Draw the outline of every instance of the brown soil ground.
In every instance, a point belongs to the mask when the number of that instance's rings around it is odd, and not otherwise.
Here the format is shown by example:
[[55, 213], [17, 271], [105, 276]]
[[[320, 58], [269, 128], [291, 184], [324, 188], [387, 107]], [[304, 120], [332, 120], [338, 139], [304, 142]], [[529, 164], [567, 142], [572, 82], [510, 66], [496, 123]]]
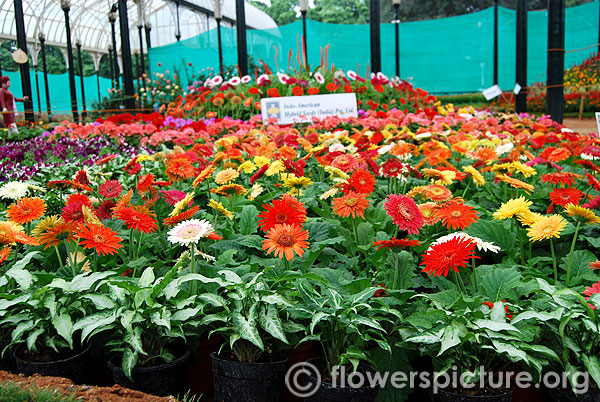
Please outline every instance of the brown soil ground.
[[5, 371], [0, 371], [0, 382], [12, 382], [25, 387], [34, 385], [39, 388], [48, 388], [59, 391], [64, 394], [71, 394], [75, 396], [82, 402], [178, 402], [174, 397], [158, 397], [149, 395], [141, 392], [128, 389], [115, 385], [111, 387], [99, 387], [75, 385], [71, 380], [57, 377], [43, 377], [36, 374], [30, 377], [26, 377], [21, 374], [17, 375], [10, 374]]
[[581, 120], [577, 118], [565, 118], [562, 123], [568, 128], [572, 130], [583, 134], [587, 134], [598, 135], [598, 129], [596, 124], [596, 120], [593, 118], [585, 118]]

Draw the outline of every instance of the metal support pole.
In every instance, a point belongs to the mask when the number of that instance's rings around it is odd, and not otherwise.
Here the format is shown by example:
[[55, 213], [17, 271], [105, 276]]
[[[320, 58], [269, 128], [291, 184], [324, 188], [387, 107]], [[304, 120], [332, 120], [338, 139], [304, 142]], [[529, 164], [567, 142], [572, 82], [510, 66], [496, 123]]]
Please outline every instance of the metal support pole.
[[222, 45], [221, 24], [221, 20], [219, 17], [217, 20], [216, 18], [217, 26], [218, 46], [219, 67], [219, 74], [223, 76], [223, 58]]
[[564, 105], [564, 58], [565, 52], [564, 48], [565, 44], [565, 0], [548, 0], [548, 48], [547, 69], [548, 73], [547, 88], [547, 110], [553, 120], [562, 123], [563, 119]]
[[101, 98], [100, 81], [99, 70], [96, 70], [97, 83], [98, 99], [98, 103], [100, 109]]
[[115, 89], [115, 74], [113, 60], [113, 53], [112, 46], [109, 46], [108, 49], [108, 54], [110, 69], [111, 79], [111, 83], [112, 89]]
[[79, 73], [80, 77], [80, 81], [82, 101], [82, 119], [85, 120], [87, 116], [87, 110], [85, 96], [84, 78], [83, 73], [82, 57], [81, 48], [81, 43], [77, 40], [76, 45], [78, 52]]
[[120, 74], [118, 62], [118, 57], [116, 41], [115, 24], [117, 16], [116, 15], [116, 9], [117, 11], [116, 5], [113, 5], [108, 15], [109, 21], [111, 25], [112, 47], [114, 53], [113, 54], [112, 59], [114, 64], [113, 65], [114, 72], [113, 76], [115, 81], [115, 88], [118, 89], [120, 88]]
[[381, 72], [381, 43], [380, 20], [380, 7], [379, 0], [370, 0], [370, 37], [371, 59], [371, 71], [374, 73]]
[[1, 58], [0, 61], [0, 77], [2, 74], [2, 69]]
[[498, 34], [499, 26], [499, 0], [494, 0], [494, 56], [493, 54], [494, 62], [494, 70], [493, 77], [494, 85], [498, 85], [498, 72], [499, 58], [498, 60], [499, 42]]
[[141, 66], [141, 70], [142, 74], [140, 76], [142, 77], [145, 72], [144, 50], [143, 45], [143, 38], [142, 31], [143, 27], [142, 25], [138, 25], [139, 43], [140, 50]]
[[400, 20], [400, 16], [399, 12], [400, 4], [398, 3], [394, 3], [394, 13], [395, 35], [395, 46], [396, 76], [400, 78], [400, 41], [399, 36]]
[[242, 76], [249, 74], [248, 73], [248, 65], [247, 44], [246, 31], [245, 8], [244, 0], [236, 0], [236, 19], [238, 64]]
[[518, 95], [516, 97], [515, 109], [517, 113], [523, 113], [527, 112], [527, 34], [528, 0], [517, 0], [517, 16], [516, 39], [516, 81], [522, 88]]
[[123, 65], [123, 77], [124, 83], [126, 108], [130, 110], [136, 109], [135, 108], [133, 77], [131, 54], [129, 36], [129, 27], [127, 11], [127, 0], [119, 0], [118, 3], [121, 38], [121, 49]]
[[38, 107], [38, 111], [41, 118], [41, 111], [42, 113], [41, 104], [40, 91], [38, 73], [38, 66], [36, 65], [34, 65], [35, 74], [36, 90], [37, 99]]
[[67, 39], [67, 56], [69, 67], [69, 81], [71, 100], [71, 105], [73, 117], [73, 121], [79, 122], [79, 117], [76, 93], [74, 68], [73, 53], [71, 38], [70, 26], [69, 13], [70, 8], [70, 4], [68, 0], [63, 0], [61, 4], [65, 15], [66, 41]]
[[180, 41], [181, 37], [180, 22], [179, 3], [180, 2], [176, 1], [176, 17], [177, 31], [175, 36], [176, 36], [177, 41]]
[[38, 35], [38, 39], [40, 40], [41, 45], [42, 59], [44, 75], [44, 82], [46, 102], [46, 107], [48, 119], [51, 123], [52, 119], [51, 107], [50, 98], [50, 94], [48, 80], [47, 67], [45, 47], [45, 35], [41, 31]]
[[[30, 122], [34, 122], [33, 106], [33, 102], [31, 98], [32, 92], [29, 68], [29, 62], [19, 65], [20, 69], [22, 90], [23, 94], [30, 98], [24, 102], [25, 116], [26, 121]], [[28, 53], [24, 20], [23, 6], [21, 0], [14, 0], [14, 4], [15, 22], [17, 34], [17, 43], [19, 48], [26, 53]]]
[[307, 16], [307, 10], [302, 10], [301, 13], [302, 17], [303, 31], [303, 44], [304, 60], [303, 60], [306, 66], [308, 65], [307, 43], [307, 28], [306, 24]]
[[152, 47], [151, 44], [151, 38], [150, 34], [151, 30], [151, 25], [150, 23], [146, 23], [145, 26], [145, 32], [147, 49], [149, 49]]

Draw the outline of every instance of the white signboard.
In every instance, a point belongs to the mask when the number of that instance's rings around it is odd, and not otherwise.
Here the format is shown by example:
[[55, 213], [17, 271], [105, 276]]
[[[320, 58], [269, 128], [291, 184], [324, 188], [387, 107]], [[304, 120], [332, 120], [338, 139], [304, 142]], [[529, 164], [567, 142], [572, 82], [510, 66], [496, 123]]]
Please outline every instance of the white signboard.
[[522, 88], [522, 86], [518, 83], [516, 83], [514, 88], [513, 91], [514, 94], [517, 95], [519, 94]]
[[495, 85], [491, 87], [482, 91], [482, 93], [486, 99], [488, 101], [502, 94], [502, 90], [501, 89], [498, 85]]
[[600, 112], [596, 112], [595, 114], [597, 125], [597, 127], [599, 135], [600, 135]]
[[343, 94], [336, 94], [266, 98], [261, 99], [261, 107], [263, 123], [267, 124], [268, 119], [276, 119], [277, 124], [289, 124], [307, 122], [311, 122], [314, 116], [320, 119], [331, 116], [335, 116], [343, 118], [354, 117], [358, 117], [356, 96], [355, 93], [345, 93]]

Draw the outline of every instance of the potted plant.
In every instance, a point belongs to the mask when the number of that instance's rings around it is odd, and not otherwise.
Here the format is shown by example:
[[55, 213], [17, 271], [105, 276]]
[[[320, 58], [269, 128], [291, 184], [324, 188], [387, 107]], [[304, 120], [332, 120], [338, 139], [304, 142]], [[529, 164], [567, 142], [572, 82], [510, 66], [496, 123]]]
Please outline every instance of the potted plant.
[[28, 375], [36, 373], [48, 376], [68, 377], [77, 383], [84, 383], [90, 371], [88, 365], [88, 354], [90, 347], [78, 324], [86, 320], [93, 309], [93, 302], [109, 297], [94, 294], [97, 284], [112, 273], [85, 273], [75, 276], [70, 282], [60, 278], [56, 278], [46, 284], [45, 274], [31, 273], [25, 270], [20, 270], [9, 273], [18, 280], [18, 289], [21, 294], [4, 295], [0, 296], [0, 327], [11, 329], [11, 345], [17, 345], [14, 354], [19, 372]]
[[321, 343], [325, 357], [308, 360], [319, 371], [309, 375], [304, 386], [313, 391], [306, 393], [305, 401], [337, 401], [341, 400], [367, 402], [375, 400], [381, 384], [366, 382], [360, 387], [354, 386], [349, 378], [357, 371], [367, 378], [373, 378], [376, 370], [364, 362], [371, 362], [369, 350], [378, 347], [391, 354], [391, 348], [387, 339], [389, 330], [383, 328], [386, 323], [393, 324], [399, 315], [397, 311], [388, 307], [382, 298], [374, 296], [382, 288], [368, 287], [356, 293], [333, 289], [327, 281], [311, 281], [307, 279], [299, 279], [295, 283], [302, 301], [292, 309], [297, 316], [308, 321], [308, 338], [317, 340]]

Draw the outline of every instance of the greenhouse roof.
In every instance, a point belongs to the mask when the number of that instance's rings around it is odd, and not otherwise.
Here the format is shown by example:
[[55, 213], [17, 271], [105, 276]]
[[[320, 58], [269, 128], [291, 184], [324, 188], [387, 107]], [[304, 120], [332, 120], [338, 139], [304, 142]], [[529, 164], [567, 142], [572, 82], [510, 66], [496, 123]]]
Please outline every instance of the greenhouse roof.
[[[106, 53], [111, 41], [111, 28], [108, 16], [111, 7], [117, 0], [71, 0], [70, 17], [73, 45], [79, 39], [83, 49], [91, 53], [95, 59]], [[135, 52], [139, 47], [138, 26], [147, 23], [151, 23], [151, 46], [162, 46], [176, 41], [177, 21], [177, 7], [174, 0], [138, 0], [128, 2], [128, 17], [131, 49]], [[64, 14], [59, 0], [23, 0], [25, 27], [28, 45], [34, 49], [39, 46], [38, 33], [44, 33], [48, 45], [56, 46], [64, 50], [66, 46], [66, 39]], [[179, 9], [181, 39], [192, 37], [215, 27], [217, 22], [213, 19], [214, 0], [182, 0]], [[14, 14], [14, 0], [0, 0], [0, 39], [16, 39], [16, 28]], [[246, 22], [249, 28], [258, 29], [266, 29], [278, 27], [273, 19], [253, 5], [246, 3]], [[222, 0], [223, 24], [234, 23], [236, 15], [235, 0]], [[118, 15], [115, 26], [117, 38], [117, 49], [121, 48]], [[37, 52], [31, 52], [34, 58]]]

